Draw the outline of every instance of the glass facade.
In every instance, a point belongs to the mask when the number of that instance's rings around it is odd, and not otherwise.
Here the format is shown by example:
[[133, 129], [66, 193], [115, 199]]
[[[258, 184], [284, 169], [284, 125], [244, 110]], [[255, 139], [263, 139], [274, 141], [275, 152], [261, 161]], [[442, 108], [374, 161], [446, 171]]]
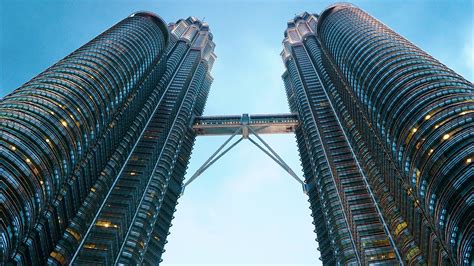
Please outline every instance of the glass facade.
[[[0, 264], [38, 265], [99, 264], [154, 265], [160, 262], [178, 200], [183, 188], [183, 181], [196, 135], [217, 133], [203, 126], [210, 124], [240, 125], [243, 120], [240, 116], [201, 117], [213, 79], [210, 74], [215, 59], [213, 37], [207, 24], [191, 17], [166, 25], [162, 19], [152, 13], [140, 12], [126, 18], [5, 97], [0, 103]], [[473, 256], [474, 187], [474, 85], [469, 82], [360, 9], [348, 4], [335, 4], [319, 14], [302, 13], [288, 23], [281, 55], [286, 68], [283, 78], [291, 115], [244, 116], [247, 125], [260, 125], [268, 133], [295, 132], [316, 232], [322, 263], [329, 265], [471, 265]]]
[[459, 264], [470, 265], [472, 258], [474, 210], [472, 200], [472, 185], [474, 149], [473, 115], [474, 89], [472, 84], [357, 7], [347, 4], [336, 4], [326, 9], [319, 15], [304, 13], [295, 17], [288, 25], [283, 43], [284, 48], [281, 54], [286, 67], [283, 77], [291, 111], [299, 113], [302, 126], [296, 132], [305, 178], [310, 187], [309, 196], [323, 262], [329, 264], [388, 264], [402, 262], [409, 264]]
[[196, 134], [189, 125], [194, 117], [202, 114], [212, 80], [210, 73], [215, 58], [212, 37], [208, 25], [192, 17], [168, 26], [154, 14], [142, 12], [131, 15], [4, 98], [0, 104], [2, 193], [1, 232], [1, 263], [32, 264], [128, 264], [155, 263], [160, 261]]

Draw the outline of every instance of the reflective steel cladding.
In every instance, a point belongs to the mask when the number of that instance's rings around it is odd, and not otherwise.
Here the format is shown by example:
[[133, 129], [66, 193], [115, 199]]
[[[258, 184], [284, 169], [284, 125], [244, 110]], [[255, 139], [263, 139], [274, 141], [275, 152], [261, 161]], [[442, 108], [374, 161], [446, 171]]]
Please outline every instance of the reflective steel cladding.
[[215, 58], [212, 37], [208, 25], [192, 17], [167, 26], [160, 18], [150, 13], [142, 12], [131, 15], [5, 97], [0, 103], [1, 145], [0, 171], [2, 179], [2, 196], [0, 234], [0, 263], [30, 264], [137, 264], [141, 263], [154, 264], [160, 261], [196, 134], [188, 127], [193, 117], [202, 114], [212, 80], [210, 73]]
[[323, 263], [328, 264], [386, 265], [390, 264], [469, 265], [472, 260], [474, 205], [473, 201], [474, 151], [474, 89], [472, 84], [357, 7], [347, 4], [336, 4], [323, 11], [320, 15], [304, 13], [291, 20], [285, 33], [282, 56], [286, 69], [283, 78], [291, 111], [299, 113], [301, 127], [297, 129], [296, 135], [306, 181], [309, 187], [310, 203]]
[[[160, 263], [196, 135], [192, 126], [195, 117], [201, 117], [213, 79], [210, 72], [215, 60], [213, 37], [207, 24], [193, 17], [168, 24], [152, 13], [141, 12], [131, 15], [2, 99], [0, 103], [0, 173], [1, 181], [0, 264], [51, 264], [152, 265]], [[473, 256], [474, 229], [474, 85], [469, 82], [360, 9], [349, 4], [335, 4], [318, 14], [302, 13], [290, 21], [284, 35], [282, 58], [286, 68], [283, 79], [291, 111], [298, 123], [295, 132], [301, 159], [322, 262], [327, 265], [471, 265]]]

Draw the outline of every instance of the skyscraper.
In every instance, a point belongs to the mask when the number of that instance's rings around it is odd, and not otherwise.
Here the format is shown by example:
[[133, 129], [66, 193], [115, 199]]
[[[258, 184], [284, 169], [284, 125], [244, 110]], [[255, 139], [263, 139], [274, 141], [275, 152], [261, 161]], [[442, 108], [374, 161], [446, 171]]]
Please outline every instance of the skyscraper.
[[1, 248], [1, 263], [14, 262], [19, 264], [46, 263], [57, 264], [120, 263], [129, 264], [146, 263], [153, 264], [160, 260], [193, 144], [195, 135], [189, 126], [193, 117], [202, 113], [212, 79], [210, 72], [215, 58], [212, 37], [208, 25], [192, 17], [167, 26], [159, 17], [151, 13], [142, 12], [131, 15], [71, 54], [4, 98], [0, 104], [1, 142], [0, 172], [2, 177]]
[[474, 89], [472, 84], [357, 7], [347, 4], [336, 4], [326, 9], [319, 15], [304, 13], [291, 20], [285, 33], [282, 56], [286, 69], [283, 75], [290, 109], [299, 114], [301, 126], [295, 131], [306, 181], [322, 259], [325, 264], [391, 264], [401, 262], [409, 264], [469, 264], [472, 259], [474, 207], [473, 201], [474, 151]]
[[[322, 260], [326, 265], [443, 265], [472, 263], [474, 238], [473, 178], [474, 174], [474, 89], [473, 85], [363, 11], [349, 4], [335, 4], [319, 14], [302, 13], [288, 23], [281, 55], [286, 68], [283, 78], [291, 114], [202, 116], [212, 80], [210, 73], [215, 60], [213, 37], [206, 22], [190, 17], [168, 25], [155, 14], [144, 12], [134, 13], [5, 97], [0, 103], [0, 220], [0, 262], [24, 265], [37, 264], [125, 264], [156, 264], [160, 262], [178, 200], [185, 186], [244, 138], [253, 142], [301, 184], [308, 195]], [[258, 134], [295, 133], [305, 176], [304, 182]], [[227, 135], [231, 136], [184, 185], [183, 181], [196, 135]], [[223, 148], [236, 135], [243, 135], [227, 149]], [[254, 136], [264, 145], [256, 143]]]

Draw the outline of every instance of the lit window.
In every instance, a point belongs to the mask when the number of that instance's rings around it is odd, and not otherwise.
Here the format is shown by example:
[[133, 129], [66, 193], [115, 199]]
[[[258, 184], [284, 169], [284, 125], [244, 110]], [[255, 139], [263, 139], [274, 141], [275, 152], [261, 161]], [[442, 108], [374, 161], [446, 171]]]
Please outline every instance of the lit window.
[[15, 151], [16, 149], [16, 147], [12, 145], [11, 148], [11, 150]]
[[66, 260], [62, 254], [55, 251], [52, 251], [49, 255], [58, 261], [62, 264], [66, 264]]
[[470, 164], [472, 162], [472, 158], [467, 158], [466, 160], [466, 164]]
[[88, 249], [95, 249], [96, 247], [96, 245], [94, 244], [85, 244], [84, 247]]
[[401, 222], [403, 223], [398, 224], [395, 230], [395, 235], [398, 236], [400, 232], [401, 233], [407, 226], [407, 223], [405, 222]]
[[70, 228], [67, 228], [66, 231], [69, 232], [78, 242], [81, 238], [81, 235], [77, 233], [77, 232]]
[[96, 222], [96, 226], [103, 227], [107, 227], [105, 228], [111, 227], [118, 228], [118, 226], [108, 221], [102, 221], [100, 220]]
[[68, 124], [67, 123], [65, 120], [62, 120], [61, 123], [64, 127], [67, 127]]
[[449, 134], [445, 134], [443, 137], [443, 140], [446, 140], [450, 138], [450, 135]]
[[417, 256], [420, 252], [419, 248], [416, 246], [414, 247], [412, 247], [408, 252], [406, 256], [407, 260], [410, 261]]
[[425, 120], [429, 120], [431, 118], [431, 114], [430, 116], [429, 114], [425, 116]]

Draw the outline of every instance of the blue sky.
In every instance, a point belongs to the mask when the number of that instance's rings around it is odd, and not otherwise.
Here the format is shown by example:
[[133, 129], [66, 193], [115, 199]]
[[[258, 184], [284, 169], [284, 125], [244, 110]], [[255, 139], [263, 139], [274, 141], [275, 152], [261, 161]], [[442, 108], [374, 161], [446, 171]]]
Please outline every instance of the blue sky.
[[[192, 15], [207, 21], [213, 33], [218, 58], [213, 70], [214, 80], [204, 114], [278, 113], [288, 112], [281, 75], [284, 70], [279, 54], [286, 22], [296, 14], [304, 11], [320, 13], [331, 1], [188, 1], [106, 1], [102, 0], [32, 1], [0, 0], [0, 98], [7, 94], [80, 46], [125, 17], [138, 10], [147, 10], [157, 13], [169, 22]], [[179, 202], [166, 248], [163, 265], [230, 264], [259, 265], [263, 264], [314, 265], [319, 263], [309, 204], [299, 185], [289, 175], [249, 142], [242, 142], [191, 184]], [[353, 1], [357, 5], [469, 80], [474, 81], [474, 12], [473, 1]], [[264, 137], [300, 176], [301, 170], [295, 140], [292, 135], [276, 135]], [[201, 136], [196, 143], [187, 176], [191, 175], [226, 138]]]

